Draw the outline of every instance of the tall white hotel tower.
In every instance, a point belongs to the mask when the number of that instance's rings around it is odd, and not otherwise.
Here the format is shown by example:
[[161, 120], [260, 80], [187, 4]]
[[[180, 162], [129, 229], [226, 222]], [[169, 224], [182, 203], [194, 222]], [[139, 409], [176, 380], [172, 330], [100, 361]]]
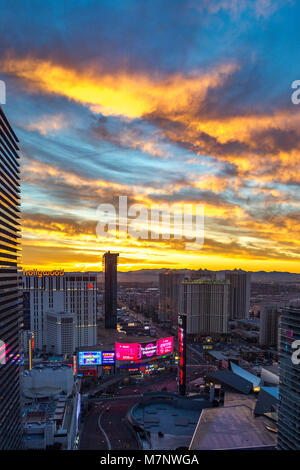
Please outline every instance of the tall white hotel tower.
[[74, 347], [87, 346], [95, 345], [97, 341], [96, 316], [96, 275], [89, 273], [75, 273], [77, 272], [64, 273], [56, 271], [57, 274], [46, 274], [27, 271], [23, 274], [23, 290], [29, 292], [30, 298], [30, 329], [34, 332], [36, 348], [40, 350], [47, 349], [49, 345], [47, 343], [47, 318], [49, 313], [73, 313], [75, 320]]

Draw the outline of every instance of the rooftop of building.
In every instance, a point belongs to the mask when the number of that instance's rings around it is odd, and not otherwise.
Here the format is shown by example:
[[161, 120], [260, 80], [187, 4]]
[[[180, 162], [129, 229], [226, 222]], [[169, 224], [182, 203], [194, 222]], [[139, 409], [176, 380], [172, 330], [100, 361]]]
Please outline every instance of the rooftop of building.
[[259, 334], [259, 331], [253, 331], [245, 330], [240, 328], [236, 328], [231, 331], [232, 334], [236, 333], [235, 334], [246, 337], [250, 339], [258, 338]]
[[261, 367], [269, 372], [275, 375], [279, 376], [279, 372], [280, 368], [279, 369], [279, 364], [275, 364], [271, 365], [262, 365]]
[[265, 386], [260, 388], [262, 389], [261, 390], [266, 393], [267, 393], [278, 400], [279, 400], [279, 387]]
[[211, 408], [203, 409], [193, 436], [189, 449], [192, 450], [223, 450], [246, 449], [266, 449], [275, 448], [276, 444], [276, 434], [268, 430], [266, 426], [274, 426], [273, 421], [264, 416], [260, 417], [255, 417], [251, 408], [244, 404], [234, 404], [234, 405], [215, 408]]
[[58, 396], [63, 392], [67, 394], [71, 393], [74, 382], [74, 378], [72, 366], [64, 364], [50, 365], [41, 365], [43, 364], [34, 366], [31, 370], [23, 370], [22, 379], [22, 392], [25, 397], [35, 399], [54, 397]]
[[261, 380], [260, 378], [246, 370], [240, 367], [234, 363], [230, 361], [230, 365], [233, 373], [245, 379], [249, 382], [251, 382], [254, 388], [260, 386]]
[[66, 410], [66, 406], [68, 402], [67, 397], [60, 397], [55, 400], [53, 399], [33, 401], [24, 405], [23, 420], [24, 424], [28, 425], [33, 424], [43, 424], [48, 421], [62, 421]]
[[222, 384], [228, 387], [233, 390], [246, 394], [248, 394], [252, 391], [253, 387], [252, 383], [246, 379], [234, 373], [229, 370], [218, 370], [213, 372], [209, 372], [209, 376], [213, 382]]
[[145, 336], [129, 335], [124, 332], [122, 333], [116, 330], [106, 330], [107, 336], [103, 336], [99, 342], [94, 346], [86, 347], [84, 346], [77, 349], [81, 351], [85, 351], [110, 350], [115, 350], [115, 343], [145, 343], [157, 340], [150, 336]]
[[173, 449], [184, 446], [188, 447], [189, 445], [203, 407], [211, 406], [211, 403], [207, 400], [196, 395], [193, 399], [185, 397], [181, 397], [171, 394], [164, 394], [169, 396], [160, 397], [154, 393], [152, 397], [148, 396], [144, 397], [149, 401], [135, 405], [130, 411], [135, 422], [150, 433], [151, 444], [151, 448], [156, 450]]
[[69, 369], [72, 370], [72, 369], [71, 365], [58, 363], [54, 364], [47, 363], [45, 364], [38, 364], [34, 366], [33, 366], [31, 370], [24, 370], [23, 373], [24, 376], [33, 376], [37, 374], [39, 374], [43, 371], [45, 371], [49, 373], [61, 370], [65, 370]]
[[208, 350], [207, 352], [208, 354], [218, 360], [225, 360], [227, 361], [231, 359], [232, 358], [239, 358], [240, 356], [238, 352], [230, 349], [222, 351]]

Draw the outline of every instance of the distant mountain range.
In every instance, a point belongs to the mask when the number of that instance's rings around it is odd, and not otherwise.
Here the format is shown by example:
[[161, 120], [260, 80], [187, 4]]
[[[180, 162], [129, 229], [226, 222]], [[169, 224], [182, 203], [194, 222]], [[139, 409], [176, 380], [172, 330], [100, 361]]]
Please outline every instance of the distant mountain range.
[[[154, 282], [158, 282], [159, 273], [164, 271], [167, 269], [142, 269], [142, 270], [123, 272], [118, 272], [118, 282], [147, 282], [151, 283]], [[258, 272], [251, 272], [251, 280], [255, 282], [300, 282], [300, 274], [294, 273], [273, 271], [273, 272], [260, 271]], [[230, 270], [219, 270], [221, 271], [216, 271], [217, 275], [217, 279], [221, 279], [225, 277], [225, 272]], [[185, 269], [178, 270], [173, 270], [175, 271], [188, 273], [191, 270]]]

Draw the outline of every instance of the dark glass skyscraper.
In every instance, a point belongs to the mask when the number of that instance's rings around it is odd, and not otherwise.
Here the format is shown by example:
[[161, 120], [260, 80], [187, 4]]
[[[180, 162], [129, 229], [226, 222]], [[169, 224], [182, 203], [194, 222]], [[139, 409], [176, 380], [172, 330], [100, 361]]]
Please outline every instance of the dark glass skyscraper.
[[250, 273], [240, 270], [234, 270], [225, 273], [225, 279], [230, 281], [229, 294], [229, 320], [240, 319], [245, 319], [249, 318], [250, 297], [250, 293], [251, 277]]
[[18, 148], [18, 140], [0, 106], [0, 450], [19, 449], [21, 440], [21, 409], [20, 386], [20, 352], [19, 347], [22, 312], [21, 279], [18, 274], [18, 270], [20, 249], [19, 245], [20, 229], [20, 176]]
[[285, 308], [282, 313], [280, 325], [280, 381], [279, 392], [280, 400], [278, 420], [278, 448], [284, 450], [300, 450], [300, 364], [293, 364], [292, 355], [295, 351], [292, 347], [295, 340], [300, 340], [300, 308]]
[[117, 329], [117, 259], [119, 255], [118, 253], [112, 253], [109, 251], [103, 255], [104, 278], [105, 284], [104, 304], [105, 312], [105, 328], [112, 329]]

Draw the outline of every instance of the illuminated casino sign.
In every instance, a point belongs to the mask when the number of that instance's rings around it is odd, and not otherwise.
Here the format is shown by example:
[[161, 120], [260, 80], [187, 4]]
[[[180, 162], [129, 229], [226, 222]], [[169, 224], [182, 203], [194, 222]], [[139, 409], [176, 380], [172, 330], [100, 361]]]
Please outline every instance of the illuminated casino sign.
[[166, 338], [155, 340], [145, 343], [116, 343], [115, 345], [116, 359], [120, 361], [137, 361], [145, 359], [149, 359], [173, 353], [173, 337]]
[[80, 366], [93, 365], [102, 365], [102, 358], [101, 351], [80, 351], [79, 354], [79, 364]]
[[77, 358], [75, 354], [73, 357], [73, 375], [75, 376], [77, 373]]
[[180, 395], [185, 395], [186, 389], [186, 314], [178, 314], [178, 338], [179, 356], [178, 373], [179, 377], [178, 384], [178, 390]]
[[162, 355], [169, 354], [173, 352], [173, 337], [169, 337], [167, 338], [160, 339], [157, 341], [158, 349], [158, 355]]
[[103, 351], [102, 354], [102, 364], [104, 365], [114, 364], [115, 362], [115, 352], [113, 351]]
[[118, 360], [128, 361], [131, 360], [137, 360], [138, 356], [138, 343], [117, 343], [115, 344], [116, 358]]
[[35, 270], [37, 269], [33, 270], [24, 271], [23, 275], [34, 276], [42, 277], [45, 276], [63, 276], [64, 274], [64, 270], [59, 270], [45, 271]]
[[98, 350], [100, 351], [79, 351], [78, 356], [78, 362], [79, 366], [97, 366], [114, 364], [115, 362], [115, 352], [113, 351], [102, 351]]

